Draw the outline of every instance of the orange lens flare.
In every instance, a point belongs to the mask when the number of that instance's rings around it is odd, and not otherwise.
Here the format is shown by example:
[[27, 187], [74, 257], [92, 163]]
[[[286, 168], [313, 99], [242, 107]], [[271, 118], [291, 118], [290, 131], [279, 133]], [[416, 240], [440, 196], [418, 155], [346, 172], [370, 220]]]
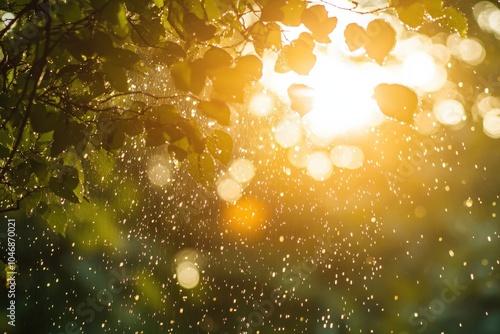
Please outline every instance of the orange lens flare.
[[247, 235], [261, 231], [268, 217], [267, 211], [265, 205], [261, 202], [253, 198], [242, 198], [234, 204], [224, 207], [222, 211], [222, 220], [225, 225], [225, 227], [230, 233], [243, 234]]

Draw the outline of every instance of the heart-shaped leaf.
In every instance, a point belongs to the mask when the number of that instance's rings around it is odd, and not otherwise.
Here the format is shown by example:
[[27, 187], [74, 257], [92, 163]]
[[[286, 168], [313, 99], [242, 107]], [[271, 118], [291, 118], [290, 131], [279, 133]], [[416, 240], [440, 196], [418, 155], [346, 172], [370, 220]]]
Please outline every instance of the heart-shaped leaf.
[[383, 20], [379, 19], [370, 22], [367, 27], [366, 32], [369, 39], [368, 43], [365, 46], [366, 51], [368, 56], [374, 60], [379, 64], [382, 65], [389, 53], [394, 47], [396, 43], [396, 32], [392, 26]]
[[397, 84], [387, 84], [383, 83], [375, 87], [374, 92], [374, 97], [381, 111], [386, 115], [392, 118], [408, 123], [412, 123], [414, 115], [418, 110], [418, 98], [415, 92], [409, 88], [405, 86]]
[[318, 42], [323, 43], [327, 43], [332, 42], [328, 36], [335, 28], [337, 24], [337, 17], [328, 17], [328, 13], [323, 5], [316, 5], [306, 9], [303, 13], [301, 19], [303, 24], [311, 31], [313, 36]]
[[199, 107], [200, 111], [201, 111], [206, 115], [214, 119], [222, 125], [229, 126], [230, 124], [230, 116], [231, 114], [229, 106], [225, 102], [217, 100], [210, 101], [204, 101], [200, 102]]

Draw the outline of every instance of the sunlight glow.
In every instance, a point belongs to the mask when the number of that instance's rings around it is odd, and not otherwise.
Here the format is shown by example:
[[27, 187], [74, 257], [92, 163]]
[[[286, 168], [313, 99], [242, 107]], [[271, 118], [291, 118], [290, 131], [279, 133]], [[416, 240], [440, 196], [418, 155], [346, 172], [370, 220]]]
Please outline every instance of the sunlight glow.
[[148, 162], [147, 175], [150, 181], [154, 184], [158, 186], [163, 186], [170, 182], [171, 178], [172, 168], [168, 159], [163, 156], [159, 155], [155, 155], [150, 158]]
[[330, 157], [334, 165], [340, 168], [355, 169], [359, 168], [363, 165], [364, 157], [363, 151], [359, 148], [355, 146], [337, 145], [331, 151]]
[[378, 84], [377, 75], [379, 66], [373, 63], [359, 64], [335, 58], [334, 56], [323, 55], [318, 57], [317, 65], [310, 73], [307, 85], [314, 89], [314, 107], [312, 111], [303, 117], [303, 124], [310, 139], [315, 145], [325, 146], [331, 143], [333, 139], [350, 131], [361, 129], [368, 126], [378, 125], [383, 119], [376, 103], [372, 98], [374, 87]]
[[439, 122], [445, 125], [458, 125], [466, 119], [464, 107], [459, 101], [451, 99], [445, 99], [447, 100], [442, 100], [435, 103], [433, 111], [436, 118]]
[[243, 190], [243, 186], [238, 182], [230, 178], [224, 178], [217, 184], [217, 193], [221, 199], [227, 202], [234, 202], [238, 200], [242, 195]]
[[288, 158], [291, 164], [296, 167], [301, 168], [307, 167], [307, 159], [310, 153], [311, 153], [311, 149], [305, 144], [301, 144], [303, 145], [297, 145], [293, 147], [288, 150]]
[[483, 123], [483, 129], [485, 133], [486, 134], [490, 137], [495, 139], [500, 138], [500, 109], [492, 109], [484, 116]]
[[192, 289], [196, 287], [199, 283], [200, 277], [198, 270], [195, 264], [190, 261], [183, 261], [177, 266], [176, 271], [178, 283], [184, 288], [188, 289]]
[[324, 181], [330, 177], [333, 171], [333, 166], [331, 161], [328, 155], [324, 152], [314, 152], [308, 156], [307, 161], [307, 169], [310, 176], [314, 179], [320, 181]]
[[249, 109], [252, 114], [259, 116], [268, 116], [274, 109], [274, 100], [270, 95], [263, 93], [259, 93], [254, 96], [250, 101], [249, 105]]
[[246, 183], [250, 181], [255, 175], [255, 168], [252, 162], [247, 159], [241, 158], [234, 161], [229, 168], [229, 172], [232, 178], [236, 181], [240, 183]]
[[486, 1], [482, 1], [475, 4], [473, 8], [473, 13], [480, 28], [487, 32], [494, 33], [498, 39], [500, 36], [500, 10], [492, 2]]
[[[443, 67], [436, 64], [434, 58], [429, 53], [422, 51], [418, 51], [411, 54], [404, 60], [402, 74], [404, 83], [410, 87], [412, 87], [424, 92], [433, 92], [439, 90], [445, 84], [447, 77], [446, 71]], [[439, 54], [438, 57], [446, 57], [446, 55]], [[440, 48], [436, 48], [437, 52], [441, 52]]]
[[186, 248], [179, 251], [176, 255], [176, 260], [177, 264], [176, 269], [176, 278], [180, 286], [186, 289], [192, 289], [196, 287], [199, 283], [200, 279], [199, 266], [201, 258], [199, 253], [194, 249], [190, 248]]
[[291, 118], [286, 118], [277, 125], [274, 130], [274, 139], [280, 146], [284, 148], [288, 148], [297, 145], [301, 141], [302, 137], [302, 128], [298, 120]]
[[239, 233], [245, 233], [246, 236], [250, 236], [248, 232], [256, 232], [261, 229], [267, 218], [267, 211], [263, 202], [253, 198], [241, 198], [239, 201], [222, 209], [222, 218], [228, 228], [234, 232]]

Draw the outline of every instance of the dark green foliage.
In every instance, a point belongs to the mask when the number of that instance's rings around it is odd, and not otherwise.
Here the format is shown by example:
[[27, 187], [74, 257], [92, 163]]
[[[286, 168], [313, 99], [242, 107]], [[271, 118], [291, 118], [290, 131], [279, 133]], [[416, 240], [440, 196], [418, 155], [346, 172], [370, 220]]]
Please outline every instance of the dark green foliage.
[[[4, 210], [15, 210], [26, 197], [36, 196], [35, 204], [45, 203], [49, 206], [61, 198], [77, 203], [86, 195], [84, 174], [79, 166], [90, 162], [97, 166], [111, 166], [110, 161], [127, 145], [133, 142], [148, 147], [157, 147], [168, 144], [168, 151], [180, 162], [188, 158], [191, 174], [206, 187], [212, 187], [214, 179], [213, 159], [227, 165], [231, 158], [233, 143], [230, 135], [218, 129], [206, 133], [202, 123], [213, 120], [220, 126], [231, 126], [231, 103], [247, 103], [248, 92], [263, 75], [262, 56], [267, 49], [279, 53], [274, 70], [281, 73], [292, 71], [304, 76], [309, 74], [316, 64], [316, 46], [330, 42], [330, 35], [337, 26], [337, 18], [329, 16], [325, 3], [311, 4], [301, 0], [239, 1], [216, 1], [162, 0], [146, 1], [118, 0], [102, 1], [92, 0], [44, 3], [25, 1], [12, 1], [0, 4], [0, 10], [14, 13], [17, 23], [1, 30], [0, 48], [4, 56], [0, 63], [0, 113], [2, 124], [0, 131], [1, 185], [1, 205]], [[396, 33], [384, 20], [369, 22], [366, 30], [352, 22], [344, 32], [347, 45], [352, 52], [364, 46], [367, 56], [382, 65], [394, 46]], [[402, 21], [414, 28], [424, 24], [424, 14], [434, 18], [463, 34], [467, 32], [467, 23], [462, 14], [436, 0], [417, 1], [405, 0], [391, 3]], [[312, 101], [305, 86], [292, 85], [289, 90], [291, 108], [303, 115], [312, 109]], [[143, 83], [159, 71], [166, 76], [173, 94], [165, 96], [149, 90]], [[382, 110], [391, 117], [408, 121], [413, 111], [404, 103], [403, 109], [381, 104]], [[238, 45], [251, 44], [257, 55], [242, 55], [239, 48], [228, 47], [221, 41], [227, 37]], [[283, 39], [282, 30], [303, 25], [308, 30], [292, 41]], [[246, 27], [241, 17], [250, 10], [258, 17], [252, 25]], [[193, 119], [182, 100], [196, 101], [197, 116]], [[61, 174], [55, 165], [76, 168], [79, 172], [78, 178], [71, 168]]]

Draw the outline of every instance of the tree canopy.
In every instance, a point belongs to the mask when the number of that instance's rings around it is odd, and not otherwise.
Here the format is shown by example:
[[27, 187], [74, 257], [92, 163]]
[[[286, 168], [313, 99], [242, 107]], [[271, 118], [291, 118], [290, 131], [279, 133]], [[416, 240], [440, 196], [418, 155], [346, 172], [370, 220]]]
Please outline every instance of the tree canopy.
[[[242, 155], [270, 148], [257, 142], [267, 135], [278, 143], [275, 160], [285, 159], [320, 183], [334, 174], [333, 166], [347, 172], [361, 167], [387, 169], [380, 177], [391, 192], [398, 192], [402, 183], [421, 167], [420, 161], [432, 161], [437, 142], [442, 142], [441, 134], [462, 130], [465, 121], [484, 130], [484, 138], [499, 139], [498, 120], [498, 101], [493, 99], [486, 112], [480, 100], [499, 87], [494, 59], [500, 55], [497, 38], [492, 35], [479, 42], [471, 4], [463, 5], [440, 0], [341, 1], [316, 0], [70, 0], [4, 0], [0, 5], [0, 212], [21, 211], [65, 238], [69, 225], [79, 231], [78, 222], [90, 220], [100, 225], [99, 235], [105, 242], [120, 243], [100, 203], [111, 201], [119, 212], [133, 211], [147, 187], [171, 185], [177, 171], [185, 171], [190, 178], [178, 178], [177, 195], [194, 188], [202, 203], [228, 202], [223, 221], [242, 216], [249, 221], [268, 215], [254, 201], [241, 195], [255, 174], [254, 167]], [[335, 98], [347, 102], [344, 113], [356, 113], [355, 109], [370, 108], [379, 120], [360, 131], [328, 133], [348, 121], [341, 117], [317, 119], [317, 91], [328, 97], [328, 90], [337, 90]], [[356, 66], [380, 74], [376, 79], [359, 77], [357, 82], [329, 87], [330, 72], [322, 69], [330, 54], [340, 54], [347, 60], [335, 70]], [[418, 66], [430, 62], [441, 78], [420, 79]], [[141, 289], [153, 306], [161, 303], [154, 283]], [[422, 50], [405, 49], [403, 37], [430, 38], [420, 43]], [[265, 109], [270, 98], [278, 116], [269, 116], [267, 111], [248, 117], [248, 109]], [[284, 97], [267, 86], [271, 76], [282, 79]], [[151, 185], [133, 185], [123, 175], [129, 172], [149, 181]], [[179, 215], [190, 216], [202, 209], [181, 203]], [[374, 180], [364, 176], [357, 179], [357, 190]], [[373, 104], [362, 105], [355, 94], [366, 94]], [[384, 70], [404, 68], [399, 77], [388, 75]], [[327, 73], [320, 83], [313, 83], [311, 77], [322, 72]], [[404, 65], [399, 55], [418, 54]], [[307, 140], [302, 147], [289, 131]], [[405, 146], [416, 137], [419, 142], [416, 149]], [[269, 168], [292, 170], [272, 161]], [[414, 86], [402, 77], [415, 74]], [[238, 234], [253, 227], [242, 222]], [[100, 216], [85, 217], [100, 206]], [[252, 330], [247, 320], [238, 331]], [[377, 151], [376, 158], [367, 153], [373, 145]], [[256, 142], [245, 148], [245, 136]], [[336, 186], [328, 183], [322, 191], [327, 192]], [[136, 171], [138, 161], [147, 166]], [[302, 149], [310, 151], [304, 159]], [[314, 161], [308, 165], [299, 159]]]
[[[77, 203], [85, 198], [84, 179], [81, 165], [95, 157], [101, 164], [112, 163], [114, 153], [119, 151], [128, 141], [151, 148], [169, 143], [168, 150], [180, 163], [186, 159], [198, 181], [208, 187], [213, 184], [215, 176], [214, 159], [225, 165], [230, 161], [233, 145], [232, 139], [223, 128], [231, 125], [231, 105], [245, 102], [248, 88], [257, 84], [262, 75], [262, 55], [267, 49], [278, 53], [275, 69], [279, 74], [291, 71], [306, 76], [316, 64], [315, 46], [331, 43], [329, 36], [336, 28], [337, 18], [328, 13], [327, 7], [336, 3], [321, 2], [311, 5], [304, 1], [114, 1], [95, 1], [9, 1], [0, 8], [3, 12], [1, 77], [2, 123], [1, 157], [3, 162], [0, 178], [2, 182], [2, 207], [16, 209], [24, 198], [31, 197], [29, 208], [37, 207], [37, 202], [58, 201], [57, 197]], [[393, 2], [371, 11], [377, 14], [395, 10], [399, 19], [410, 28], [418, 28], [431, 21], [466, 36], [468, 23], [462, 13], [438, 0]], [[396, 43], [394, 29], [384, 19], [376, 19], [365, 28], [353, 22], [344, 29], [345, 42], [351, 52], [364, 47], [368, 61], [372, 60], [382, 65]], [[376, 95], [383, 112], [392, 117], [411, 122], [417, 104], [404, 111], [385, 96], [399, 95], [397, 86], [383, 86]], [[306, 27], [296, 40], [285, 40], [283, 32], [289, 27], [302, 26]], [[344, 9], [362, 14], [366, 12], [354, 2]], [[222, 126], [208, 131], [201, 126], [213, 120]], [[415, 94], [409, 90], [404, 100], [416, 98]], [[189, 117], [189, 109], [194, 109], [200, 117]]]

